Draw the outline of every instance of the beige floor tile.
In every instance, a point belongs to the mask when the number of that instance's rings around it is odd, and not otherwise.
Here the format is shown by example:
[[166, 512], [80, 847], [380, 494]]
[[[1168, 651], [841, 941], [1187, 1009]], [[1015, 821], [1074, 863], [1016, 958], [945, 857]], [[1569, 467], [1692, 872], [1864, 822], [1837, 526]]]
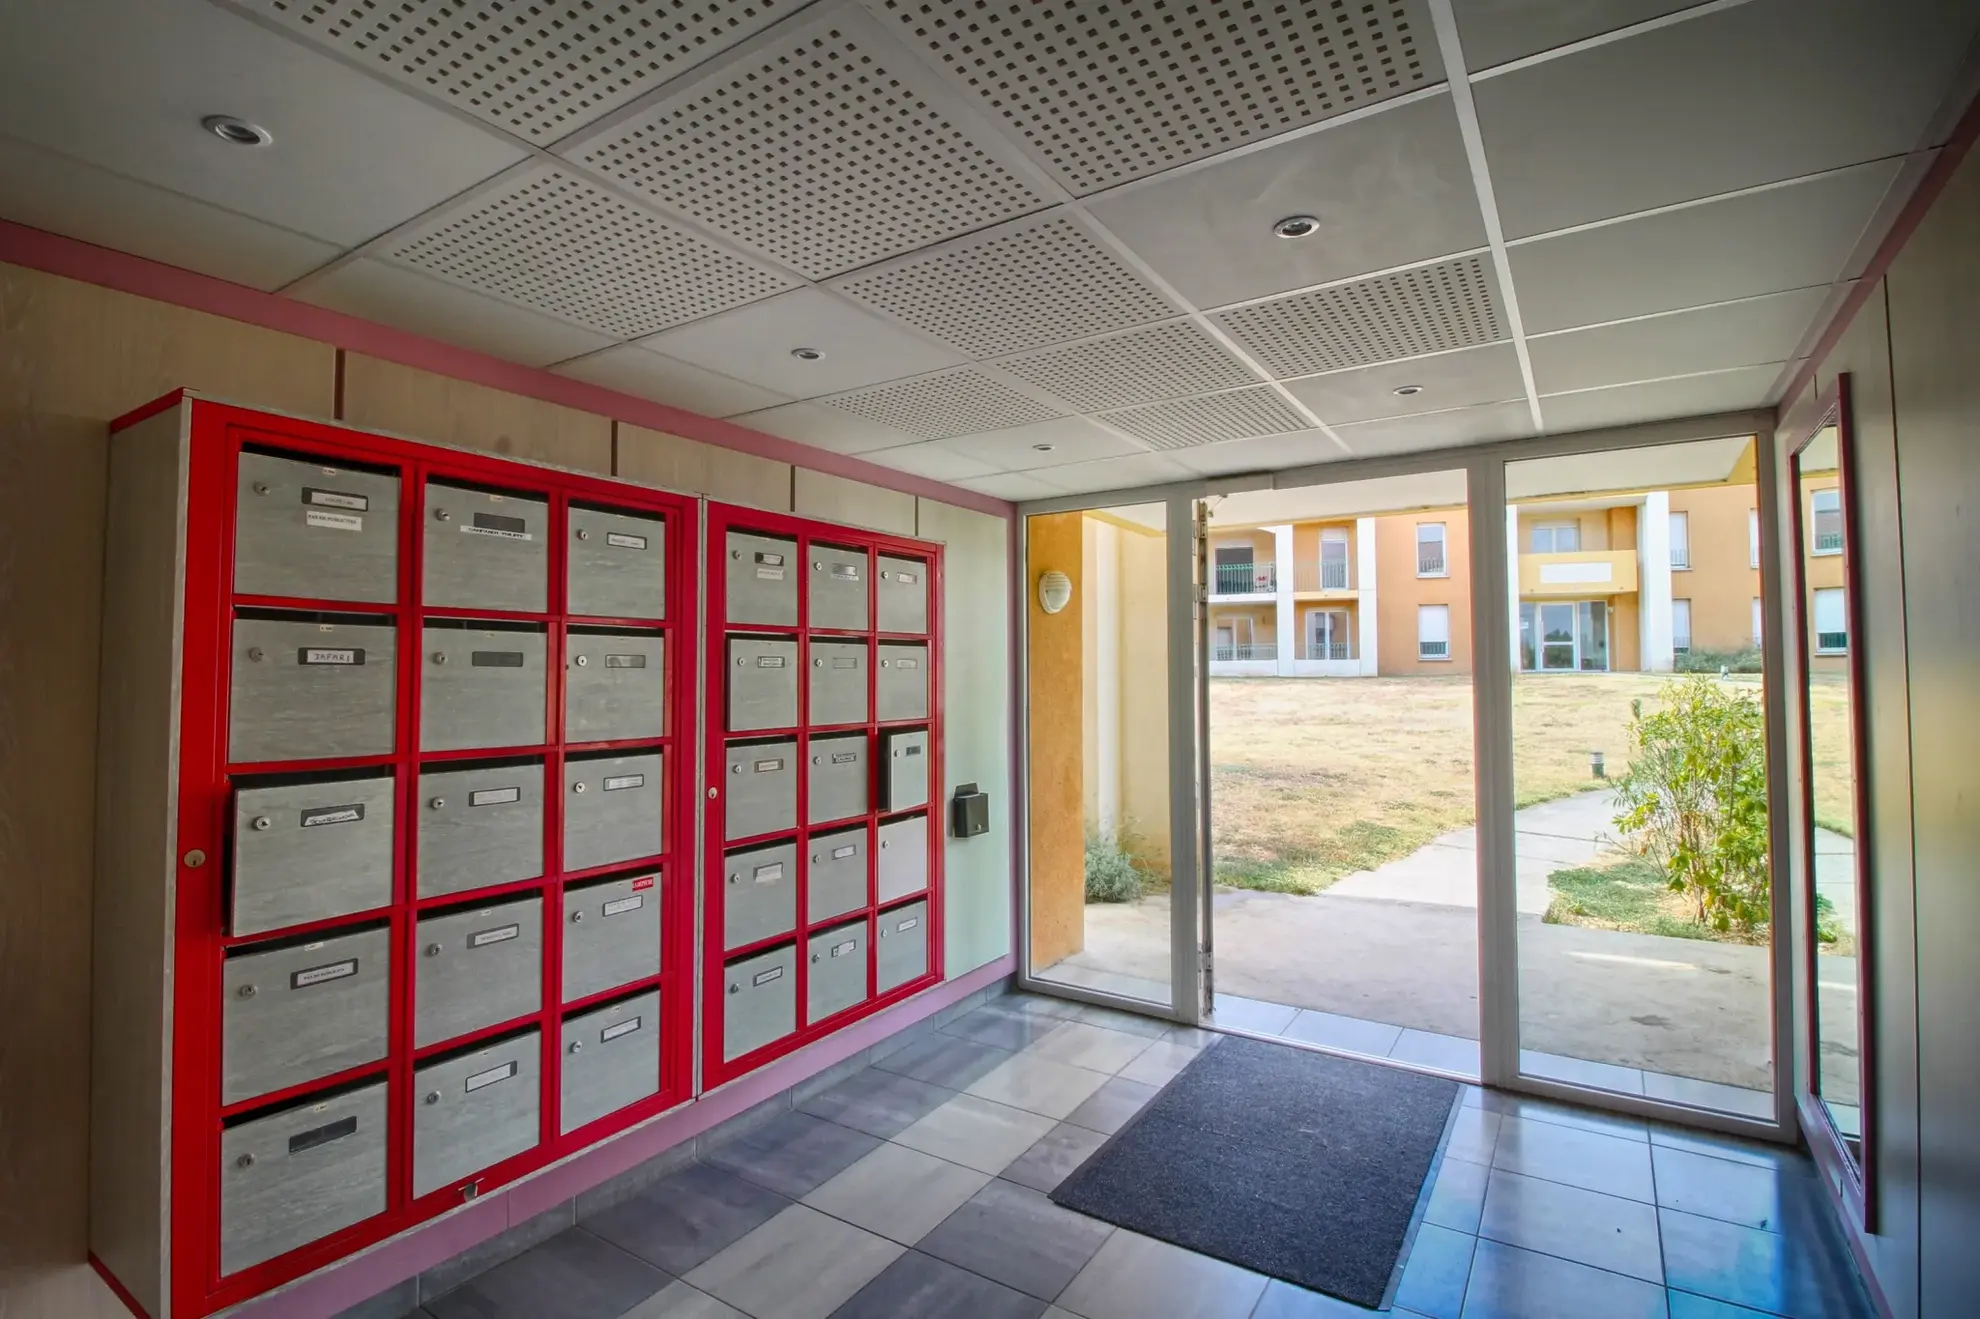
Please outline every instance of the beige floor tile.
[[957, 1096], [895, 1137], [895, 1143], [995, 1176], [1057, 1125], [1051, 1118], [965, 1094]]
[[1246, 1319], [1264, 1292], [1268, 1279], [1230, 1264], [1123, 1230], [1115, 1232], [1058, 1298], [1059, 1305], [1089, 1319], [1144, 1319], [1158, 1315], [1165, 1319]]
[[1006, 1061], [969, 1086], [965, 1093], [1056, 1119], [1064, 1119], [1095, 1093], [1109, 1078], [1105, 1073], [1042, 1058], [1028, 1051]]
[[1110, 1074], [1117, 1073], [1148, 1051], [1154, 1041], [1137, 1036], [1081, 1022], [1069, 1022], [1031, 1044], [1024, 1052], [1028, 1055]]
[[804, 1204], [905, 1245], [912, 1246], [989, 1182], [990, 1175], [903, 1146], [886, 1143], [803, 1198]]
[[903, 1246], [799, 1204], [790, 1207], [686, 1275], [684, 1281], [758, 1319], [825, 1319], [903, 1253]]

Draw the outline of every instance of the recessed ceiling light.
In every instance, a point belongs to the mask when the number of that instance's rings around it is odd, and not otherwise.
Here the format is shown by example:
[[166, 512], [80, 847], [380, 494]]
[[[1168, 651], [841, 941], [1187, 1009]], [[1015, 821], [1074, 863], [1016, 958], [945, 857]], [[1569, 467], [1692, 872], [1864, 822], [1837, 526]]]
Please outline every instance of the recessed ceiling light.
[[823, 351], [815, 348], [801, 347], [791, 350], [790, 355], [798, 360], [807, 361], [816, 361], [822, 359], [825, 355]]
[[1034, 451], [1043, 452], [1051, 452], [1055, 449], [1055, 445], [1050, 443], [1037, 443], [1032, 446]]
[[1411, 384], [1397, 387], [1391, 392], [1398, 397], [1412, 397], [1423, 392], [1423, 386]]
[[232, 145], [258, 147], [272, 144], [272, 134], [262, 127], [229, 115], [210, 115], [201, 120], [202, 126], [222, 140]]
[[1288, 239], [1297, 239], [1307, 237], [1318, 231], [1320, 224], [1318, 218], [1308, 215], [1294, 215], [1279, 220], [1273, 227], [1273, 233], [1278, 237]]

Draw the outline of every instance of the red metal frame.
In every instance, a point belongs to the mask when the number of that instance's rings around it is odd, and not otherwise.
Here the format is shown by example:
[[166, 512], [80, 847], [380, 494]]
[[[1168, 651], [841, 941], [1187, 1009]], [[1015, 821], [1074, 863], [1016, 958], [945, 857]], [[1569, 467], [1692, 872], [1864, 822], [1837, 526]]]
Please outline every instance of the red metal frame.
[[[698, 501], [629, 484], [197, 400], [176, 392], [121, 420], [120, 426], [184, 402], [192, 409], [186, 553], [172, 1055], [170, 1305], [175, 1316], [201, 1316], [246, 1299], [388, 1237], [687, 1100], [692, 1090], [693, 977], [692, 760], [696, 707], [690, 645], [696, 616]], [[394, 946], [388, 1060], [223, 1110], [219, 1100], [222, 959], [226, 949], [248, 941], [225, 936], [223, 902], [231, 775], [248, 768], [226, 764], [230, 621], [237, 605], [285, 605], [329, 612], [391, 614], [399, 631], [396, 748], [392, 755], [281, 763], [279, 769], [389, 767], [395, 772], [399, 821], [392, 907], [260, 936], [387, 918]], [[421, 764], [519, 753], [543, 758], [545, 866], [541, 878], [445, 899], [541, 894], [545, 932], [541, 1007], [533, 1015], [416, 1052], [418, 1058], [528, 1025], [541, 1030], [541, 1138], [535, 1148], [442, 1190], [413, 1198], [410, 1142], [415, 1054], [410, 1038], [416, 919], [435, 903], [415, 898], [418, 771]], [[661, 974], [572, 1006], [591, 1006], [618, 993], [661, 990], [662, 1055], [658, 1094], [567, 1135], [558, 1134], [561, 998], [560, 929], [566, 876], [562, 873], [564, 635], [569, 624], [622, 623], [666, 634], [667, 735], [609, 746], [663, 755], [663, 854], [582, 874], [657, 873], [663, 929]], [[218, 1155], [222, 1118], [380, 1072], [390, 1083], [387, 1210], [377, 1217], [224, 1279], [218, 1272]], [[236, 463], [242, 443], [264, 444], [305, 457], [396, 467], [401, 475], [399, 600], [389, 605], [233, 596], [231, 591]], [[542, 623], [547, 630], [546, 743], [541, 746], [421, 755], [417, 747], [422, 619], [427, 616], [512, 618]], [[424, 483], [436, 477], [512, 489], [548, 499], [548, 610], [540, 615], [422, 608], [420, 594]], [[564, 614], [566, 507], [573, 500], [662, 516], [665, 526], [666, 620], [614, 620]], [[196, 849], [214, 862], [195, 866], [184, 859]]]
[[[942, 548], [939, 544], [711, 502], [707, 517], [706, 740], [704, 822], [703, 1085], [712, 1090], [941, 981], [943, 974], [943, 816]], [[802, 573], [813, 543], [866, 551], [870, 626], [865, 630], [810, 629], [808, 576], [800, 576], [796, 627], [737, 624], [736, 633], [793, 636], [799, 641], [797, 727], [735, 734], [733, 740], [787, 738], [796, 741], [796, 827], [730, 843], [724, 839], [724, 799], [717, 787], [726, 779], [726, 642], [726, 536], [731, 529], [795, 540], [794, 569]], [[877, 831], [884, 813], [877, 811], [879, 734], [884, 729], [923, 726], [929, 729], [929, 876], [926, 925], [929, 943], [927, 974], [877, 996]], [[728, 953], [723, 946], [723, 854], [728, 851], [788, 837], [802, 846], [813, 833], [840, 832], [862, 824], [867, 829], [867, 906], [815, 923], [808, 919], [809, 866], [797, 865], [795, 931]], [[796, 1031], [732, 1061], [723, 1059], [724, 961], [788, 943], [795, 945]], [[810, 737], [864, 730], [869, 738], [869, 811], [812, 828], [808, 820], [808, 752]], [[868, 931], [867, 1001], [815, 1023], [807, 1020], [808, 985], [806, 943], [814, 933], [864, 918]], [[868, 642], [868, 716], [865, 723], [809, 728], [809, 645], [813, 639], [859, 639]], [[930, 719], [881, 723], [877, 718], [877, 645], [889, 641], [927, 642]], [[923, 635], [878, 631], [877, 557], [883, 554], [919, 559], [927, 563], [928, 631]], [[923, 897], [916, 893], [888, 904], [888, 911]]]

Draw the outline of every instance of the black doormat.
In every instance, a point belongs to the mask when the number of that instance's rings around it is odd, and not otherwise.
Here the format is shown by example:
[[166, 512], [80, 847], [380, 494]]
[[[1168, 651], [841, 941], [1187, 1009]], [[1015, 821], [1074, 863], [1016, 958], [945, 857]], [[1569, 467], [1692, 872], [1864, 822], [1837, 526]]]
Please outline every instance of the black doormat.
[[1370, 1308], [1381, 1304], [1459, 1090], [1455, 1082], [1385, 1066], [1238, 1037], [1227, 1037], [1205, 1051], [1050, 1196], [1061, 1205], [1131, 1230]]

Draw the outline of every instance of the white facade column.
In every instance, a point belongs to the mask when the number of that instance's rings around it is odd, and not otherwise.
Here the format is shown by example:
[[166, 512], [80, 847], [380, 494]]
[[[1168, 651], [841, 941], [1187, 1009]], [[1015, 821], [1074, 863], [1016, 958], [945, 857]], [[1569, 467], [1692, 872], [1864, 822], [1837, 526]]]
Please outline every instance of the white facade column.
[[1294, 676], [1295, 662], [1301, 640], [1295, 603], [1296, 568], [1294, 528], [1291, 524], [1268, 527], [1274, 536], [1276, 672], [1278, 676]]
[[1520, 644], [1520, 562], [1519, 511], [1517, 505], [1508, 502], [1506, 506], [1506, 530], [1509, 634], [1510, 638], [1510, 657], [1512, 672], [1516, 675], [1521, 671], [1522, 663]]
[[1356, 518], [1356, 547], [1354, 584], [1358, 591], [1357, 624], [1357, 641], [1358, 671], [1361, 676], [1378, 676], [1379, 669], [1377, 614], [1378, 610], [1378, 578], [1376, 552], [1376, 520], [1371, 517]]
[[1094, 807], [1098, 831], [1104, 837], [1113, 837], [1119, 827], [1121, 792], [1121, 694], [1120, 529], [1102, 519], [1087, 519], [1096, 542], [1093, 569], [1088, 587], [1094, 610], [1095, 743], [1092, 770], [1096, 783]]
[[1674, 651], [1669, 497], [1666, 491], [1647, 492], [1639, 515], [1638, 549], [1640, 661], [1642, 672], [1671, 672], [1674, 667]]

